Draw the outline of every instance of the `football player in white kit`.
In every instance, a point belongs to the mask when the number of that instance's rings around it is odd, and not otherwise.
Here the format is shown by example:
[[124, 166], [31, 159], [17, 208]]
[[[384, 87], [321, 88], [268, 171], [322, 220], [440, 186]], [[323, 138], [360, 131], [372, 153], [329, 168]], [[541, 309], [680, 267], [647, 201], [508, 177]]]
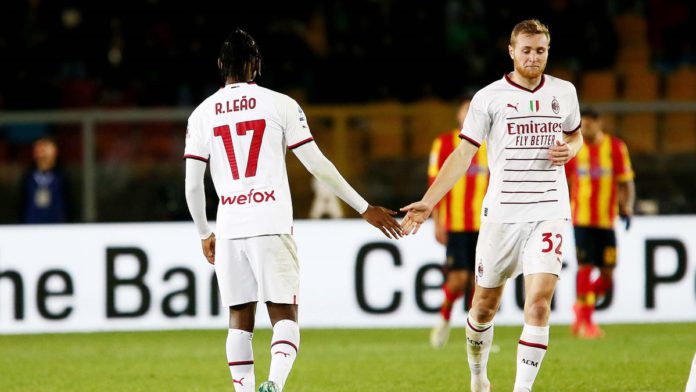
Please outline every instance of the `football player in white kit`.
[[563, 236], [570, 218], [569, 194], [563, 167], [577, 152], [582, 145], [579, 108], [576, 90], [571, 83], [542, 73], [547, 63], [550, 39], [548, 28], [537, 20], [525, 20], [514, 27], [510, 37], [509, 54], [514, 64], [514, 70], [482, 89], [474, 96], [460, 135], [467, 143], [461, 143], [444, 164], [438, 176], [421, 200], [401, 209], [408, 212], [402, 223], [403, 234], [415, 233], [430, 214], [433, 207], [468, 169], [471, 160], [483, 140], [487, 143], [490, 174], [489, 186], [483, 202], [480, 232], [476, 250], [476, 288], [466, 327], [468, 359], [471, 372], [471, 391], [490, 391], [487, 374], [487, 361], [493, 337], [493, 319], [499, 307], [505, 282], [523, 272], [525, 285], [524, 325], [517, 349], [517, 368], [514, 391], [531, 391], [532, 387], [548, 345], [550, 304], [562, 265]]
[[[292, 205], [285, 163], [286, 148], [292, 150], [306, 168], [367, 220], [390, 238], [400, 238], [401, 228], [393, 217], [397, 212], [369, 205], [343, 178], [314, 142], [305, 115], [297, 102], [287, 96], [256, 85], [253, 81], [260, 72], [261, 59], [255, 40], [244, 31], [237, 29], [222, 45], [218, 64], [226, 84], [197, 107], [188, 120], [185, 151], [186, 165], [186, 200], [201, 239], [204, 254], [210, 264], [214, 264], [223, 305], [229, 307], [230, 313], [226, 351], [234, 388], [238, 392], [255, 391], [254, 362], [251, 342], [257, 301], [266, 303], [273, 328], [269, 379], [258, 388], [263, 392], [282, 391], [299, 348], [300, 338], [297, 317], [299, 298], [299, 264], [292, 234]], [[204, 177], [207, 162], [219, 199], [215, 234], [209, 228], [205, 212]]]

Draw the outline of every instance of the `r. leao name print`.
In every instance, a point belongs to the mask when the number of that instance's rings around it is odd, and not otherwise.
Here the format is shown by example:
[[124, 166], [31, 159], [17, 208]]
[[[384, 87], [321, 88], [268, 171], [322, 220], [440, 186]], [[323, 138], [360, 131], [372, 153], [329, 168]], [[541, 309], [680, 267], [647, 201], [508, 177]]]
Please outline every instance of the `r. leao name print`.
[[231, 101], [226, 101], [223, 103], [215, 103], [215, 115], [227, 113], [232, 112], [245, 111], [243, 110], [254, 109], [256, 106], [256, 100], [253, 96], [247, 99], [247, 97], [243, 95], [241, 99], [235, 99]]

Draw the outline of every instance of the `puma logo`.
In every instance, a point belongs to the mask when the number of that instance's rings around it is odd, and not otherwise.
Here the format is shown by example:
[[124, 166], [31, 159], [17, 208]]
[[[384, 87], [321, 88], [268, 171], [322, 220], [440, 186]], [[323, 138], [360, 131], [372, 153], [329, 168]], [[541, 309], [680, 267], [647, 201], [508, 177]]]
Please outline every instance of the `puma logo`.
[[244, 378], [245, 377], [243, 377], [238, 380], [232, 379], [233, 380], [233, 384], [239, 384], [240, 386], [244, 386], [243, 382]]
[[283, 357], [287, 357], [291, 355], [290, 354], [285, 352], [280, 351], [276, 351], [275, 353], [274, 351], [274, 355], [277, 354], [281, 354], [285, 356]]
[[508, 108], [512, 108], [517, 112], [518, 112], [518, 108], [516, 107], [520, 104], [518, 103], [514, 105], [513, 105], [509, 103], [507, 105]]

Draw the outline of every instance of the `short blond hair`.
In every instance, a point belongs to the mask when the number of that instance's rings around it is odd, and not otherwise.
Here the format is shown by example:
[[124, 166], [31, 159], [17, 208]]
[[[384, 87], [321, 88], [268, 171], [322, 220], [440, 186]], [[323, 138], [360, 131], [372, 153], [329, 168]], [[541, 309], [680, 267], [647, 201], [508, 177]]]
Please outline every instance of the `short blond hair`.
[[549, 30], [547, 26], [542, 23], [537, 19], [529, 19], [518, 23], [513, 29], [510, 38], [510, 45], [514, 46], [518, 35], [522, 34], [529, 35], [544, 34], [550, 44], [551, 39]]

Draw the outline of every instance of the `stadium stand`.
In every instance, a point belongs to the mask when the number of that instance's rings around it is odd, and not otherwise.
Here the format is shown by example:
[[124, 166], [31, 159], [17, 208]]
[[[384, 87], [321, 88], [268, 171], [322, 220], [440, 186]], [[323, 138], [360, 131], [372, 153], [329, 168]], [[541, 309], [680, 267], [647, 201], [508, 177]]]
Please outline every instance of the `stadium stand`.
[[[450, 128], [455, 99], [464, 91], [476, 90], [509, 67], [509, 60], [499, 53], [509, 26], [496, 30], [495, 25], [511, 23], [521, 7], [511, 4], [496, 8], [483, 3], [480, 9], [467, 4], [456, 10], [435, 5], [402, 13], [360, 2], [341, 8], [326, 7], [310, 2], [288, 11], [265, 15], [253, 4], [240, 5], [240, 14], [265, 16], [243, 21], [260, 42], [266, 57], [261, 83], [300, 98], [320, 146], [346, 176], [369, 196], [380, 196], [388, 203], [409, 200], [422, 191], [424, 181], [417, 166], [424, 165], [433, 135]], [[0, 111], [110, 108], [189, 108], [220, 86], [212, 61], [215, 57], [224, 27], [237, 22], [214, 10], [214, 1], [203, 0], [194, 15], [184, 15], [173, 6], [132, 3], [139, 13], [111, 5], [97, 14], [81, 0], [66, 6], [44, 2], [17, 3], [0, 16], [1, 32], [24, 31], [20, 40], [0, 41], [0, 59], [7, 59], [0, 80]], [[686, 189], [675, 189], [671, 195], [659, 191], [665, 185], [646, 179], [653, 175], [666, 176], [672, 183], [677, 176], [696, 176], [692, 163], [696, 148], [696, 115], [693, 111], [663, 112], [652, 109], [651, 102], [696, 103], [696, 58], [690, 51], [695, 45], [688, 18], [679, 17], [694, 8], [693, 3], [658, 7], [653, 1], [634, 7], [612, 0], [599, 9], [573, 2], [563, 2], [552, 16], [541, 4], [537, 10], [542, 19], [548, 15], [554, 40], [548, 73], [576, 83], [582, 104], [639, 103], [648, 107], [647, 112], [604, 112], [606, 128], [625, 139], [636, 164], [638, 196], [662, 201], [660, 205], [680, 205], [686, 212], [696, 212], [696, 203], [684, 196]], [[95, 130], [96, 172], [119, 175], [134, 184], [149, 166], [174, 167], [178, 166], [184, 120], [163, 118], [159, 121], [97, 123]], [[15, 193], [17, 172], [27, 161], [29, 138], [46, 133], [54, 134], [59, 144], [62, 162], [80, 178], [85, 155], [80, 123], [0, 124], [0, 186], [10, 206]], [[297, 212], [302, 216], [310, 199], [309, 178], [293, 157], [288, 165], [291, 179], [296, 178]], [[413, 34], [408, 27], [445, 11], [464, 17], [444, 20], [442, 25]], [[100, 181], [100, 195], [112, 194], [123, 181]], [[571, 30], [563, 24], [572, 19], [592, 21]], [[178, 185], [180, 173], [165, 168], [161, 173], [174, 173], [165, 180]], [[14, 219], [4, 209], [0, 214], [4, 223]], [[70, 10], [71, 19], [54, 18]], [[43, 92], [29, 99], [27, 90]], [[145, 208], [141, 220], [153, 218]], [[587, 50], [570, 49], [588, 43]], [[682, 205], [669, 200], [686, 199]], [[74, 193], [81, 194], [79, 181]]]
[[[663, 132], [662, 133], [662, 145], [665, 153], [672, 154], [693, 153], [696, 149], [696, 114], [692, 113], [670, 113], [665, 116]], [[670, 101], [696, 101], [696, 69], [693, 68], [683, 67], [670, 74], [667, 78], [665, 98]]]

